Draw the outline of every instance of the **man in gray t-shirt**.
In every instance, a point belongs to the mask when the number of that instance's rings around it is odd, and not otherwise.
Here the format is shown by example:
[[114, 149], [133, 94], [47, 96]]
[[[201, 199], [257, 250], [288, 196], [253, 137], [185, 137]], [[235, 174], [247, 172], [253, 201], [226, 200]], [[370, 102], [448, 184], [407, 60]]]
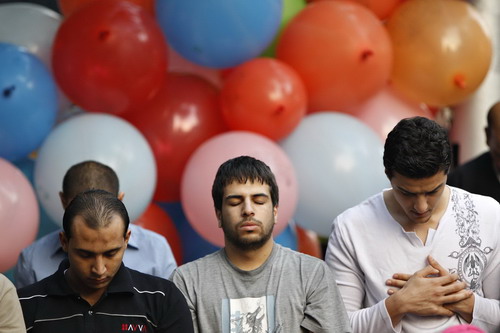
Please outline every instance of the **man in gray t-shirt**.
[[300, 332], [351, 332], [349, 321], [332, 272], [322, 260], [284, 248], [273, 242], [272, 231], [277, 218], [279, 195], [275, 178], [268, 165], [251, 157], [242, 156], [227, 161], [220, 166], [214, 181], [212, 192], [216, 215], [225, 237], [225, 247], [217, 252], [177, 268], [171, 278], [187, 299], [196, 332], [239, 333], [250, 332], [254, 333], [275, 332], [289, 333]]

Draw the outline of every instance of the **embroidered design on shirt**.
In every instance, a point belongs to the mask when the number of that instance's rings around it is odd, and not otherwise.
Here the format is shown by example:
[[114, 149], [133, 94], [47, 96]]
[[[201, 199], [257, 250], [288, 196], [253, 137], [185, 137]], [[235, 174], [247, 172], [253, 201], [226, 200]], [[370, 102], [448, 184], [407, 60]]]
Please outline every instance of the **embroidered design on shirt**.
[[122, 324], [121, 326], [121, 330], [124, 331], [143, 332], [147, 332], [147, 326], [143, 324], [142, 325], [138, 324]]
[[479, 235], [480, 226], [476, 209], [473, 201], [468, 193], [464, 193], [460, 198], [458, 191], [452, 189], [452, 208], [455, 214], [455, 218], [457, 226], [456, 232], [460, 238], [459, 242], [460, 250], [452, 252], [449, 256], [458, 260], [457, 270], [451, 270], [451, 273], [457, 273], [462, 281], [466, 282], [470, 290], [482, 294], [481, 289], [481, 281], [480, 276], [488, 261], [486, 255], [492, 251], [492, 248], [488, 247], [481, 248], [482, 241]]

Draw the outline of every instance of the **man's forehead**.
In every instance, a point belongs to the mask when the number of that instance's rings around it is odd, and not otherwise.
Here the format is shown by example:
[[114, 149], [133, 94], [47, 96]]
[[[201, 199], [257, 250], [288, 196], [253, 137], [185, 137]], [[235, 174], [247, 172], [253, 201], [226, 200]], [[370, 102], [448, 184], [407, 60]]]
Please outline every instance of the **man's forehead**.
[[259, 180], [249, 180], [243, 181], [235, 180], [225, 186], [224, 189], [224, 193], [227, 194], [230, 192], [237, 191], [247, 190], [248, 191], [253, 191], [264, 192], [268, 194], [270, 191], [270, 186], [267, 184]]

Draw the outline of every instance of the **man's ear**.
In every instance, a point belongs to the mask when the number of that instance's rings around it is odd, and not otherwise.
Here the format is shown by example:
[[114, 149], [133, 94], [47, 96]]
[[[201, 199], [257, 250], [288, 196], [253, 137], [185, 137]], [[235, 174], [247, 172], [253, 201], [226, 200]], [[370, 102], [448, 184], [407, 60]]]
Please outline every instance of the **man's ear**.
[[274, 206], [273, 211], [274, 219], [274, 223], [275, 225], [278, 221], [278, 205]]
[[69, 240], [66, 236], [64, 231], [61, 231], [59, 234], [59, 238], [61, 245], [62, 248], [67, 254], [68, 250], [68, 246]]
[[131, 230], [129, 228], [125, 234], [125, 243], [128, 244], [131, 234]]
[[221, 211], [216, 209], [215, 211], [217, 220], [218, 222], [218, 227], [220, 228], [222, 227], [221, 216]]
[[123, 192], [119, 192], [117, 198], [121, 201], [123, 201], [123, 199], [125, 195], [125, 193]]
[[60, 190], [59, 195], [62, 206], [64, 210], [66, 209], [70, 202], [67, 202], [67, 201], [63, 192], [61, 191]]

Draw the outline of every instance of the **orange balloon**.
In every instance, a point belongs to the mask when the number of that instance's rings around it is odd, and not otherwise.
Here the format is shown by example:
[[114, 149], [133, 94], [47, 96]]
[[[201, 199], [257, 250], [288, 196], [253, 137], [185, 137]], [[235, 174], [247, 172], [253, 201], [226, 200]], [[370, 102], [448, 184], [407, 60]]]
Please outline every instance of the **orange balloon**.
[[183, 264], [183, 256], [181, 238], [171, 218], [161, 207], [154, 203], [151, 203], [146, 210], [134, 223], [135, 224], [144, 228], [158, 233], [165, 237], [172, 250], [176, 261], [178, 265]]
[[232, 69], [225, 79], [221, 94], [221, 103], [224, 118], [231, 130], [245, 130], [258, 133], [276, 141], [291, 133], [306, 113], [307, 100], [305, 87], [297, 73], [288, 65], [278, 60], [270, 58], [256, 58]]
[[[381, 19], [387, 19], [395, 9], [400, 3], [405, 0], [349, 0], [355, 2], [356, 2], [366, 7], [371, 11], [378, 17]], [[311, 2], [318, 1], [325, 1], [323, 0], [311, 0]]]
[[[61, 13], [66, 17], [77, 11], [87, 4], [97, 0], [58, 0], [58, 7]], [[125, 0], [138, 5], [147, 11], [154, 16], [154, 0]]]
[[186, 163], [191, 154], [201, 143], [215, 135], [224, 132], [227, 128], [223, 120], [219, 106], [219, 94], [217, 88], [201, 77], [190, 74], [168, 73], [165, 84], [151, 101], [129, 111], [122, 116], [139, 129], [146, 138], [152, 149], [156, 160], [157, 168], [157, 185], [153, 200], [165, 202], [180, 201], [180, 181]]
[[318, 235], [314, 231], [310, 230], [304, 229], [296, 225], [297, 239], [298, 247], [298, 251], [318, 258], [323, 259], [323, 254], [321, 246]]
[[321, 1], [310, 3], [292, 19], [283, 31], [277, 46], [277, 58], [288, 64], [297, 71], [302, 78], [308, 92], [308, 111], [342, 111], [346, 108], [362, 103], [385, 86], [389, 78], [392, 60], [392, 49], [388, 34], [381, 22], [374, 14], [361, 5], [348, 1]]
[[394, 67], [391, 77], [394, 88], [413, 100], [435, 106], [446, 106], [456, 104], [464, 100], [478, 88], [488, 72], [492, 57], [492, 42], [481, 17], [474, 7], [465, 1], [447, 0], [414, 0], [405, 2], [396, 9], [387, 22], [387, 27], [393, 43], [394, 53]]

